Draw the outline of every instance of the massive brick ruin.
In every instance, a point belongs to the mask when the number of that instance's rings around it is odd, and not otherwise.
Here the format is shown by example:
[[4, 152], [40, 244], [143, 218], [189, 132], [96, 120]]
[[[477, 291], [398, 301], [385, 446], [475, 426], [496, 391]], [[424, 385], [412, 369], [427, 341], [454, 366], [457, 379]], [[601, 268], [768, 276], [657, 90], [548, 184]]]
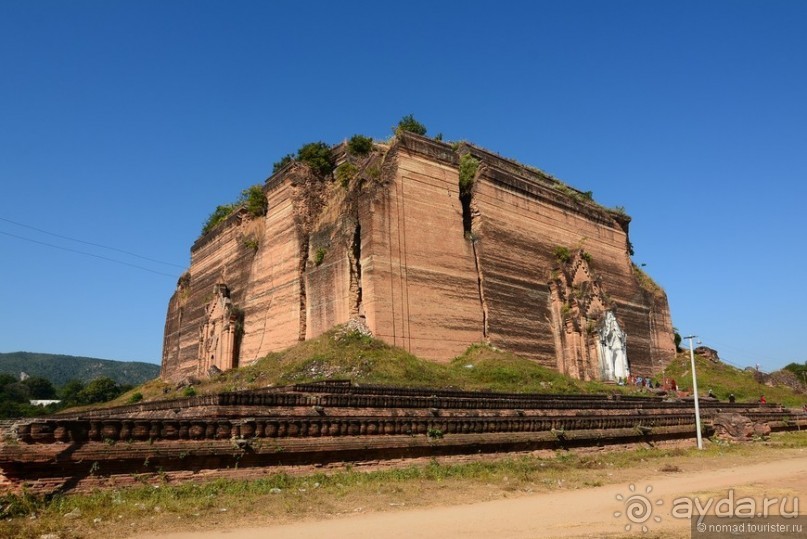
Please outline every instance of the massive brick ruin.
[[567, 186], [548, 175], [466, 143], [451, 145], [409, 133], [399, 133], [390, 144], [376, 144], [368, 156], [351, 155], [344, 143], [332, 149], [336, 164], [347, 163], [339, 180], [320, 177], [306, 165], [295, 161], [265, 181], [268, 212], [257, 218], [242, 209], [196, 241], [191, 250], [191, 265], [168, 304], [161, 377], [170, 380], [206, 374], [212, 367], [222, 370], [252, 363], [272, 351], [283, 349], [353, 319], [361, 320], [375, 336], [424, 358], [445, 362], [463, 352], [472, 343], [484, 341], [581, 379], [614, 379], [630, 374], [643, 376], [658, 373], [675, 354], [673, 334], [666, 295], [630, 262], [629, 216], [594, 204], [589, 195]]
[[[468, 144], [451, 145], [403, 132], [390, 144], [377, 144], [367, 156], [350, 155], [345, 144], [332, 149], [338, 178], [322, 178], [304, 163], [293, 162], [268, 179], [264, 187], [269, 209], [257, 218], [244, 207], [194, 243], [190, 269], [181, 279], [168, 307], [161, 377], [170, 381], [244, 365], [346, 322], [424, 358], [445, 362], [481, 340], [582, 379], [613, 378], [658, 373], [674, 355], [673, 335], [665, 294], [631, 264], [627, 216], [598, 206], [587, 196], [546, 175]], [[339, 467], [346, 462], [373, 465], [414, 458], [464, 458], [484, 453], [633, 445], [692, 439], [697, 431], [692, 401], [611, 395], [545, 395], [363, 385], [330, 379], [322, 382], [64, 412], [50, 417], [0, 421], [0, 492], [47, 493], [217, 477], [259, 477], [281, 470]], [[726, 403], [705, 399], [700, 409], [704, 432], [744, 438], [772, 431], [807, 428], [807, 414], [773, 405]]]

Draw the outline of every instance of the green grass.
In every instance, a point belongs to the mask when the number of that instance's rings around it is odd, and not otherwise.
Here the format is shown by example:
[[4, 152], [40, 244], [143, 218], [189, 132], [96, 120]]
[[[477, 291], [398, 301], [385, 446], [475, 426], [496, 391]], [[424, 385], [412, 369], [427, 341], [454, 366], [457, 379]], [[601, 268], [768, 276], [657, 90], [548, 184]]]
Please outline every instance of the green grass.
[[774, 450], [807, 448], [807, 436], [802, 432], [776, 433], [768, 442], [728, 445], [710, 444], [702, 451], [677, 447], [645, 447], [628, 450], [591, 453], [558, 452], [490, 458], [454, 463], [432, 459], [428, 462], [370, 471], [360, 471], [348, 468], [328, 473], [321, 472], [295, 475], [277, 473], [258, 479], [219, 479], [173, 485], [168, 483], [102, 490], [84, 494], [57, 495], [47, 500], [28, 495], [0, 497], [0, 536], [6, 538], [35, 539], [46, 533], [56, 533], [62, 539], [130, 534], [133, 525], [137, 531], [168, 529], [207, 529], [216, 525], [258, 525], [308, 517], [319, 518], [355, 511], [356, 506], [374, 510], [387, 510], [396, 505], [416, 506], [442, 502], [432, 499], [443, 494], [452, 504], [511, 493], [580, 488], [618, 482], [623, 475], [616, 471], [640, 468], [654, 474], [669, 464], [687, 468], [727, 457], [761, 459]]
[[[698, 387], [700, 395], [706, 395], [711, 387], [716, 397], [724, 401], [728, 400], [729, 394], [733, 393], [738, 402], [758, 402], [761, 395], [765, 395], [767, 402], [781, 404], [790, 407], [800, 407], [807, 402], [807, 395], [798, 393], [787, 387], [771, 387], [757, 381], [753, 371], [741, 370], [721, 362], [713, 362], [699, 356], [695, 356]], [[665, 371], [664, 377], [673, 377], [680, 388], [691, 390], [692, 386], [690, 356], [687, 351], [678, 355]]]
[[[400, 348], [391, 346], [378, 339], [356, 333], [345, 333], [344, 328], [338, 327], [319, 337], [299, 344], [281, 352], [271, 353], [254, 364], [227, 372], [194, 386], [196, 393], [200, 395], [223, 391], [235, 391], [333, 379], [349, 379], [356, 383], [506, 392], [580, 394], [584, 393], [605, 394], [614, 393], [648, 395], [637, 388], [574, 379], [535, 362], [484, 344], [473, 344], [461, 355], [446, 364], [421, 359]], [[756, 382], [751, 374], [723, 364], [716, 364], [698, 357], [698, 376], [700, 392], [705, 395], [710, 387], [724, 401], [732, 391], [739, 401], [756, 402], [761, 394], [765, 394], [769, 402], [781, 403], [787, 406], [800, 406], [807, 402], [807, 397], [788, 388], [772, 388]], [[141, 393], [144, 401], [184, 396], [182, 390], [159, 380], [154, 380], [132, 390], [108, 404], [127, 404], [135, 393]], [[688, 354], [680, 354], [662, 376], [675, 378], [679, 386], [685, 388], [691, 385]]]
[[[223, 391], [234, 391], [333, 379], [349, 379], [356, 383], [504, 392], [535, 393], [594, 393], [607, 394], [617, 392], [629, 394], [642, 392], [636, 388], [576, 380], [535, 362], [483, 344], [473, 344], [462, 354], [448, 363], [439, 363], [421, 359], [400, 348], [394, 347], [374, 338], [336, 328], [317, 338], [299, 344], [284, 351], [270, 354], [252, 365], [229, 371], [195, 386], [196, 394], [207, 394]], [[182, 396], [182, 391], [156, 379], [125, 394], [110, 404], [125, 404], [135, 392], [141, 393], [145, 401]]]

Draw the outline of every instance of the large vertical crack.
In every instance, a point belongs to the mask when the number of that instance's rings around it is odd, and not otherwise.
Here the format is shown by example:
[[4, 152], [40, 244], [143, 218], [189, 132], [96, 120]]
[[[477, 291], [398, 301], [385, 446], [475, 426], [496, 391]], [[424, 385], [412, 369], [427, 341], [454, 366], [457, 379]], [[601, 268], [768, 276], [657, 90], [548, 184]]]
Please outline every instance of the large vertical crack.
[[484, 278], [481, 266], [480, 259], [479, 250], [477, 249], [476, 240], [472, 240], [472, 246], [474, 255], [475, 265], [477, 276], [478, 291], [481, 305], [483, 320], [483, 337], [487, 343], [489, 339], [489, 319], [487, 302], [485, 296]]
[[350, 264], [350, 276], [351, 280], [350, 284], [351, 300], [350, 313], [351, 317], [362, 315], [362, 278], [361, 255], [361, 226], [357, 219], [353, 235], [351, 249], [349, 250]]
[[473, 199], [473, 187], [479, 176], [478, 162], [467, 154], [461, 158], [460, 181], [460, 192], [459, 196], [462, 208], [463, 231], [465, 239], [471, 243], [477, 277], [477, 286], [483, 322], [482, 328], [484, 341], [489, 342], [489, 315], [485, 292], [485, 283], [481, 260], [476, 227], [474, 221], [478, 219], [479, 213], [475, 206]]
[[299, 330], [298, 341], [304, 341], [306, 337], [307, 323], [307, 308], [306, 285], [306, 270], [309, 254], [310, 237], [307, 233], [301, 243], [300, 250], [300, 257], [298, 269], [299, 275], [300, 314], [299, 319]]

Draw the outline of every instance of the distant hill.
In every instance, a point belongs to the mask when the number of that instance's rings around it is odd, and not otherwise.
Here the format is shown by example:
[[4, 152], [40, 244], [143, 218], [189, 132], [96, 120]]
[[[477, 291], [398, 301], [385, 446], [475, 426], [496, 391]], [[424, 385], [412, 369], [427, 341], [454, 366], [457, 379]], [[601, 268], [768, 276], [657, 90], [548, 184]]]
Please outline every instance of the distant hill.
[[52, 354], [20, 352], [0, 353], [0, 373], [6, 373], [18, 377], [22, 371], [31, 376], [39, 376], [50, 380], [53, 385], [57, 387], [72, 379], [76, 379], [85, 383], [102, 376], [110, 378], [121, 384], [138, 385], [159, 376], [160, 366], [155, 364], [140, 362], [125, 362], [94, 358]]

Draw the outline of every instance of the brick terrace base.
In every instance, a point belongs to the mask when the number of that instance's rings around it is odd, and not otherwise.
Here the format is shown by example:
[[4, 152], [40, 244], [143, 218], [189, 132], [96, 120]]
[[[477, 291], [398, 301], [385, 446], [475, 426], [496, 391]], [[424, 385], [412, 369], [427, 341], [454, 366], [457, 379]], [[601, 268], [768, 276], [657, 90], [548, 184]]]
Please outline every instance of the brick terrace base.
[[[651, 443], [695, 437], [694, 412], [692, 402], [666, 401], [659, 397], [514, 394], [474, 392], [380, 386], [355, 387], [343, 382], [299, 385], [277, 389], [228, 393], [131, 405], [70, 415], [2, 422], [0, 426], [0, 466], [3, 476], [0, 489], [46, 492], [129, 482], [158, 474], [176, 479], [228, 475], [240, 476], [261, 475], [281, 467], [349, 462], [359, 463], [421, 457]], [[717, 413], [738, 413], [778, 430], [807, 428], [807, 414], [773, 405], [732, 404], [705, 400], [700, 404], [705, 436], [711, 435], [711, 420]]]

